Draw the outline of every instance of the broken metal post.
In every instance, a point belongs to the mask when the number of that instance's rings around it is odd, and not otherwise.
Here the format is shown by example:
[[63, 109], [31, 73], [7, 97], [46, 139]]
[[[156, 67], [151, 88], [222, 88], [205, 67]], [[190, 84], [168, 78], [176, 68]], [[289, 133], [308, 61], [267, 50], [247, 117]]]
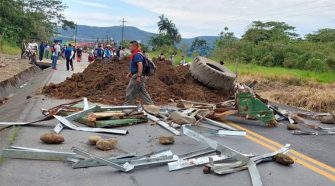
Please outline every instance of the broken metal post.
[[2, 156], [6, 158], [25, 159], [38, 160], [57, 161], [65, 161], [69, 158], [73, 158], [78, 159], [80, 158], [74, 153], [66, 152], [52, 151], [41, 149], [37, 149], [20, 147], [16, 147], [12, 146], [12, 147], [3, 150], [2, 155]]
[[147, 114], [148, 119], [153, 121], [155, 122], [162, 127], [166, 129], [174, 134], [178, 136], [180, 135], [180, 132], [174, 128], [170, 126], [170, 125], [156, 117], [147, 113], [146, 111], [145, 114], [146, 116]]
[[221, 152], [221, 153], [233, 158], [239, 161], [241, 161], [242, 164], [247, 164], [248, 160], [249, 162], [249, 157], [245, 156], [239, 152], [230, 148], [225, 146], [218, 143], [214, 140], [207, 138], [188, 128], [191, 125], [183, 125], [182, 128], [184, 134], [194, 139], [199, 142], [207, 145], [216, 150]]
[[224, 123], [215, 121], [208, 118], [204, 118], [202, 121], [202, 123], [208, 124], [214, 126], [223, 128], [231, 130], [237, 130], [237, 129], [228, 125]]
[[192, 126], [188, 126], [188, 128], [194, 131], [207, 136], [211, 135], [214, 136], [244, 136], [246, 135], [246, 131], [238, 130], [224, 130], [220, 129], [220, 130], [209, 128], [201, 126], [197, 126], [191, 125]]
[[124, 172], [128, 172], [133, 169], [134, 169], [134, 166], [128, 163], [126, 163], [123, 165], [122, 166], [115, 163], [111, 161], [105, 159], [93, 154], [83, 150], [73, 147], [72, 146], [71, 150], [76, 153], [78, 154], [86, 157], [93, 158], [98, 161], [106, 164], [107, 165], [117, 169]]
[[80, 127], [77, 126], [73, 124], [65, 118], [60, 116], [54, 115], [55, 118], [63, 124], [70, 128], [74, 130], [90, 132], [95, 132], [100, 133], [98, 132], [109, 133], [118, 134], [122, 134], [124, 135], [128, 133], [128, 131], [126, 130], [112, 129], [98, 128]]
[[[153, 153], [149, 153], [144, 155], [131, 157], [126, 158], [124, 155], [122, 156], [107, 158], [107, 160], [114, 162], [112, 163], [122, 164], [135, 160], [147, 160], [151, 158], [157, 158], [165, 156], [172, 156], [173, 154], [170, 150], [166, 149], [168, 150], [161, 150]], [[72, 166], [72, 168], [76, 169], [77, 168], [84, 168], [102, 166], [108, 166], [105, 163], [97, 161], [95, 159], [89, 158], [91, 159], [87, 159], [78, 161], [79, 160], [71, 161], [75, 163]]]

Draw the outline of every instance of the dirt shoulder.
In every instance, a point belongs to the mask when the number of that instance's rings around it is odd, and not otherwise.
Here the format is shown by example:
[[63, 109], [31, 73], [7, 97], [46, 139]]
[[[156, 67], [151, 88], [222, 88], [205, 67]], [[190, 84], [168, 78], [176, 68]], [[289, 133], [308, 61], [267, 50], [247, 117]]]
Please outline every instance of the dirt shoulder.
[[14, 55], [0, 54], [0, 82], [1, 82], [10, 78], [29, 68], [33, 66], [34, 65], [29, 64], [28, 60], [22, 60], [19, 55]]

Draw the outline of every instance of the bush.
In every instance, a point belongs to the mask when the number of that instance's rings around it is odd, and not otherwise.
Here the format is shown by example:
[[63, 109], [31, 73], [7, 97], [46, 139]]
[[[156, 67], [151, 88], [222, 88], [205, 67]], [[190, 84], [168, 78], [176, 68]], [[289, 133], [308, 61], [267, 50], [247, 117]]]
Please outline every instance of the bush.
[[335, 69], [335, 56], [330, 56], [332, 57], [328, 57], [325, 61], [326, 61], [326, 63], [330, 69], [330, 70], [334, 71]]
[[325, 62], [319, 59], [313, 58], [309, 60], [305, 63], [305, 67], [304, 69], [306, 70], [310, 70], [320, 72], [324, 72], [328, 70], [327, 66]]

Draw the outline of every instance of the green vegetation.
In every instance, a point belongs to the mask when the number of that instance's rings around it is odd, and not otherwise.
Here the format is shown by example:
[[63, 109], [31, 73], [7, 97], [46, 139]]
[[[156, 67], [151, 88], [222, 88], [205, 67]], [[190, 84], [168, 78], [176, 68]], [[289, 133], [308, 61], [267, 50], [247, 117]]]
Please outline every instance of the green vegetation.
[[[319, 72], [303, 70], [295, 69], [290, 69], [282, 67], [266, 67], [253, 64], [238, 64], [238, 72], [239, 76], [247, 75], [260, 77], [271, 80], [278, 80], [282, 79], [288, 81], [297, 81], [301, 82], [296, 84], [300, 84], [302, 82], [311, 81], [315, 81], [323, 83], [331, 83], [335, 82], [335, 76], [334, 72]], [[224, 64], [228, 67], [228, 68], [234, 72], [235, 72], [235, 63], [229, 62]]]
[[220, 37], [212, 54], [212, 57], [219, 60], [228, 61], [234, 61], [238, 59], [241, 63], [249, 64], [253, 64], [270, 67], [282, 67], [319, 72], [335, 72], [335, 29], [322, 29], [315, 33], [306, 35], [305, 39], [299, 38], [297, 34], [294, 31], [295, 28], [283, 22], [266, 22], [254, 21], [253, 23], [240, 40], [232, 32], [228, 32], [228, 28], [221, 32]]
[[1, 52], [7, 52], [11, 53], [14, 49], [8, 49], [12, 47], [11, 43], [16, 44], [18, 47], [25, 40], [29, 41], [34, 39], [37, 40], [49, 40], [50, 37], [57, 33], [58, 26], [62, 26], [65, 30], [67, 27], [74, 28], [74, 23], [65, 19], [64, 15], [62, 13], [66, 7], [61, 0], [1, 0], [0, 5], [0, 38]]
[[179, 43], [181, 40], [181, 35], [180, 35], [178, 30], [173, 22], [164, 16], [164, 14], [163, 13], [160, 17], [159, 15], [159, 20], [157, 24], [158, 25], [159, 33], [159, 34], [152, 37], [149, 42], [153, 47], [155, 50], [159, 50], [162, 47], [169, 46], [173, 46], [174, 48], [175, 43]]
[[5, 41], [1, 42], [0, 43], [0, 52], [5, 54], [14, 55], [20, 54], [21, 51], [19, 47], [16, 46], [18, 45], [11, 43], [9, 43]]

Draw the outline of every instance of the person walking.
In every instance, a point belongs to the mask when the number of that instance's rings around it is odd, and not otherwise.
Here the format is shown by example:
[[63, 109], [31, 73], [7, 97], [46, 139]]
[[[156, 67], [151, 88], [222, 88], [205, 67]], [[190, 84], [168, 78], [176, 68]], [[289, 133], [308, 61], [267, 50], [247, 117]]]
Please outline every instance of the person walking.
[[67, 71], [69, 71], [69, 66], [71, 66], [71, 67], [72, 72], [74, 70], [73, 65], [74, 47], [73, 49], [72, 44], [69, 44], [65, 51], [66, 65]]
[[145, 78], [142, 73], [143, 71], [143, 63], [144, 61], [143, 54], [141, 54], [140, 46], [138, 42], [136, 41], [131, 41], [130, 44], [131, 44], [129, 48], [132, 54], [131, 53], [130, 60], [130, 71], [127, 75], [130, 79], [129, 83], [127, 87], [125, 101], [125, 105], [133, 105], [135, 104], [135, 100], [138, 95], [141, 97], [145, 104], [149, 105], [153, 105], [154, 104], [147, 91], [145, 87]]
[[57, 41], [54, 46], [54, 50], [52, 54], [52, 68], [53, 70], [57, 70], [57, 63], [58, 57], [61, 51], [60, 45], [58, 41]]

